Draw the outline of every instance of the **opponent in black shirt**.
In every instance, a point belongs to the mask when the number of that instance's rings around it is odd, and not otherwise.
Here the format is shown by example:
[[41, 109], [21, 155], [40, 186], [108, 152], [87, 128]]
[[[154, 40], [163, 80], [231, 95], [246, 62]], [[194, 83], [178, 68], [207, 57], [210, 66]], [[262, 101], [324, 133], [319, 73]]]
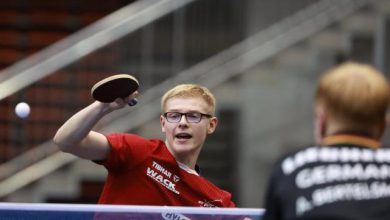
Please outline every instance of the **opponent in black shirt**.
[[390, 149], [381, 147], [380, 141], [386, 125], [386, 113], [390, 98], [390, 90], [387, 80], [383, 75], [371, 66], [349, 62], [336, 67], [328, 72], [320, 79], [315, 96], [315, 134], [317, 145], [305, 148], [287, 156], [277, 163], [272, 173], [267, 193], [264, 220], [293, 220], [300, 219], [321, 220], [390, 220]]

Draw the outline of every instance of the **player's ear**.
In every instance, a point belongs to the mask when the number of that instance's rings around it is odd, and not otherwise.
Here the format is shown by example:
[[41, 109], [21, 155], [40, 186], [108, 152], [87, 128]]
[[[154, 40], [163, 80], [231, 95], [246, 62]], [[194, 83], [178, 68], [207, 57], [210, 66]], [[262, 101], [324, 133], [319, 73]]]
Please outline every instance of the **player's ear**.
[[382, 138], [386, 128], [387, 128], [387, 126], [389, 122], [389, 117], [390, 117], [387, 113], [383, 121], [380, 126], [377, 138], [378, 140]]
[[218, 124], [218, 119], [216, 117], [212, 117], [210, 120], [209, 124], [208, 125], [207, 133], [210, 134], [212, 134], [215, 130]]
[[327, 115], [326, 117], [326, 112], [323, 106], [319, 105], [316, 105], [314, 111], [314, 135], [315, 143], [320, 144], [325, 136], [326, 132], [326, 121]]
[[390, 117], [390, 115], [388, 114], [386, 114], [385, 117], [383, 124], [383, 134], [384, 132], [384, 131], [387, 127], [389, 123]]
[[166, 121], [163, 115], [160, 115], [160, 119], [161, 129], [164, 134], [165, 132], [165, 125]]

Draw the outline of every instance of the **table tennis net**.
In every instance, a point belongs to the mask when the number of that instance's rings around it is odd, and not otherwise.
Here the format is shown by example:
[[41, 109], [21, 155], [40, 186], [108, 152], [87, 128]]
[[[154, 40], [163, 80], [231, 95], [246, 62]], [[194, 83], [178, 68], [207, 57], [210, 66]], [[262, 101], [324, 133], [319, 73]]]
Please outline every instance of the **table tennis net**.
[[53, 204], [31, 203], [0, 203], [0, 220], [86, 220], [139, 220], [144, 219], [149, 220], [209, 220], [213, 219], [230, 220], [240, 220], [245, 219], [262, 220], [263, 209], [243, 208], [209, 208], [187, 207], [157, 206], [135, 206], [113, 205], [97, 205], [75, 204]]

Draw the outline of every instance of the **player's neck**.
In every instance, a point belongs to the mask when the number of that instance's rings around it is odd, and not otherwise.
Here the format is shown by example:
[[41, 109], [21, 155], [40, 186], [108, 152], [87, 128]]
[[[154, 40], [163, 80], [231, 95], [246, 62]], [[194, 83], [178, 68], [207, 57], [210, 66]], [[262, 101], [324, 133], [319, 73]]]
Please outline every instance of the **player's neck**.
[[195, 165], [196, 167], [197, 160], [199, 153], [200, 152], [189, 152], [179, 153], [172, 149], [172, 147], [170, 147], [168, 142], [166, 141], [165, 143], [168, 150], [178, 163], [182, 164], [193, 170], [195, 170]]
[[189, 168], [193, 170], [195, 170], [195, 167], [197, 158], [192, 157], [194, 156], [189, 156], [183, 157], [176, 155], [174, 155], [175, 158], [177, 162], [188, 167]]
[[200, 175], [199, 174], [194, 167], [194, 169], [193, 169], [184, 164], [181, 163], [177, 161], [178, 164], [180, 168], [184, 170], [189, 173], [196, 175]]
[[375, 128], [359, 129], [356, 128], [351, 126], [347, 126], [343, 124], [339, 123], [328, 123], [326, 132], [325, 133], [326, 135], [324, 136], [330, 136], [343, 134], [347, 134], [354, 135], [363, 136], [376, 139], [377, 137], [376, 133], [377, 133]]

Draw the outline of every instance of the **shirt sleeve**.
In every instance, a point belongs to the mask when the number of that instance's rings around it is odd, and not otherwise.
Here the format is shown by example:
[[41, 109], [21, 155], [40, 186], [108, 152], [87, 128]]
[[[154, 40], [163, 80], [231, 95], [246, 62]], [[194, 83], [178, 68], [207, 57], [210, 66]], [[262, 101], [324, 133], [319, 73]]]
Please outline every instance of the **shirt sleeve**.
[[227, 194], [227, 203], [225, 207], [231, 208], [235, 208], [236, 206], [234, 202], [232, 200], [232, 196], [230, 192], [226, 192]]
[[130, 169], [140, 162], [144, 160], [147, 154], [149, 144], [147, 140], [139, 136], [132, 134], [112, 133], [114, 134], [105, 135], [110, 145], [110, 151], [109, 155], [107, 159], [102, 161], [98, 161], [97, 163], [103, 165], [108, 170], [113, 172], [118, 171], [125, 169]]

